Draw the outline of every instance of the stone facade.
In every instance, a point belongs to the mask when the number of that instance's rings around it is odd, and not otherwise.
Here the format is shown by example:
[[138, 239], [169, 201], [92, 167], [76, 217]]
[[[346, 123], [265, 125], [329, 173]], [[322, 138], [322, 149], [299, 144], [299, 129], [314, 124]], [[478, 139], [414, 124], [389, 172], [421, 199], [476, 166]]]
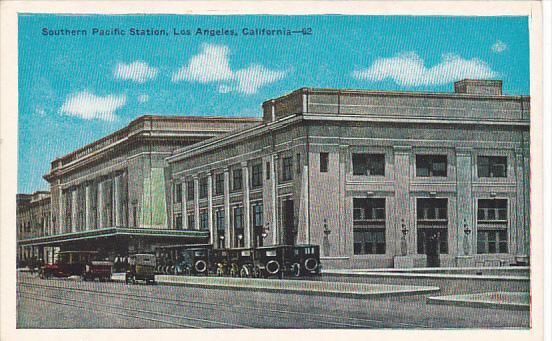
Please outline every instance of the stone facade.
[[[49, 235], [52, 233], [51, 218], [50, 196], [49, 192], [44, 191], [40, 191], [32, 194], [17, 194], [17, 210], [16, 217], [17, 231], [16, 235], [18, 240], [22, 240]], [[16, 260], [18, 265], [25, 265], [32, 258], [37, 260], [42, 259], [46, 259], [50, 254], [40, 254], [38, 248], [18, 246]]]
[[263, 124], [195, 144], [175, 152], [167, 159], [172, 191], [170, 206], [172, 226], [184, 229], [209, 229], [214, 245], [226, 247], [305, 243], [320, 244], [325, 266], [355, 268], [400, 266], [401, 259], [414, 266], [459, 266], [507, 264], [527, 258], [529, 250], [529, 98], [525, 96], [503, 96], [500, 81], [465, 81], [455, 83], [455, 93], [420, 93], [319, 89], [301, 89], [263, 104]]

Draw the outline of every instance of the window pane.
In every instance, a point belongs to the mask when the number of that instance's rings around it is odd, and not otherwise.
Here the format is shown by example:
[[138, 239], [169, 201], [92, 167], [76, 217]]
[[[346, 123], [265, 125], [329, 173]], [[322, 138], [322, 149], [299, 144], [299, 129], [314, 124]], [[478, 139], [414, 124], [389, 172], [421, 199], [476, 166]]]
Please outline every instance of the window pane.
[[328, 158], [329, 154], [327, 153], [320, 153], [320, 172], [327, 172], [328, 170]]

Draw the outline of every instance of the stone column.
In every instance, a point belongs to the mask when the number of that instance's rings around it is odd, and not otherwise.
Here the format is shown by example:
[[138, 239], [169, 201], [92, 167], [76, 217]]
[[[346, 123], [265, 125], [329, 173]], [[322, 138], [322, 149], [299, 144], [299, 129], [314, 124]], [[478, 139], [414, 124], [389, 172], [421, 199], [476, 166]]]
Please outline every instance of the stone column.
[[251, 221], [250, 210], [251, 212], [250, 203], [250, 191], [249, 170], [247, 162], [242, 162], [241, 165], [242, 166], [243, 182], [244, 187], [243, 190], [243, 204], [244, 208], [243, 212], [244, 234], [244, 246], [249, 249], [252, 245], [252, 236]]
[[515, 171], [516, 193], [516, 203], [517, 213], [516, 211], [517, 222], [510, 221], [508, 226], [510, 235], [516, 237], [509, 239], [513, 242], [509, 246], [509, 252], [518, 255], [529, 255], [525, 248], [526, 241], [525, 238], [525, 233], [528, 228], [525, 224], [526, 222], [526, 217], [529, 213], [529, 211], [526, 207], [524, 186], [525, 179], [524, 172], [525, 174], [524, 156], [521, 148], [516, 148], [515, 153]]
[[186, 229], [190, 228], [188, 227], [187, 212], [187, 182], [185, 178], [182, 178], [182, 198], [181, 202], [182, 222], [182, 228], [186, 230]]
[[97, 195], [97, 218], [98, 216], [97, 223], [97, 227], [100, 228], [105, 228], [105, 219], [104, 198], [104, 184], [102, 180], [100, 180], [97, 185], [98, 186]]
[[89, 230], [91, 229], [92, 221], [91, 222], [92, 216], [92, 211], [91, 213], [92, 207], [92, 194], [91, 185], [92, 184], [88, 183], [85, 186], [85, 230]]
[[278, 192], [277, 188], [278, 182], [278, 170], [277, 166], [278, 160], [278, 154], [273, 154], [271, 158], [271, 173], [272, 195], [271, 195], [273, 211], [272, 214], [272, 224], [271, 228], [273, 229], [272, 237], [273, 235], [273, 245], [279, 244], [280, 236], [280, 228], [278, 225]]
[[215, 245], [216, 248], [216, 243], [213, 243], [215, 237], [213, 223], [213, 185], [212, 172], [208, 173], [207, 181], [208, 191], [207, 190], [208, 204], [208, 209], [207, 213], [208, 217], [209, 241], [209, 244], [214, 245]]
[[[407, 241], [408, 255], [412, 255], [416, 254], [415, 236], [416, 234], [415, 223], [411, 221], [410, 202], [410, 160], [412, 148], [408, 146], [394, 146], [394, 158], [395, 168], [394, 172], [395, 178], [395, 216], [394, 221], [396, 241], [395, 250], [396, 250], [400, 250], [400, 242], [402, 235], [401, 229], [402, 229], [401, 223], [403, 218], [408, 230]], [[397, 251], [394, 254], [399, 255]], [[389, 227], [393, 226], [391, 223]]]
[[[469, 256], [474, 254], [474, 249], [473, 236], [476, 231], [474, 224], [472, 189], [472, 149], [459, 147], [456, 150], [457, 199], [457, 218], [456, 243], [457, 255]], [[472, 232], [469, 236], [464, 233], [464, 223], [468, 226]], [[461, 266], [469, 266], [470, 264], [466, 263]]]
[[200, 222], [199, 223], [200, 218], [199, 199], [199, 180], [198, 176], [194, 176], [193, 178], [194, 184], [194, 217], [195, 215], [194, 224], [195, 224], [194, 228], [195, 230], [199, 230]]
[[224, 207], [225, 229], [225, 244], [226, 248], [230, 248], [234, 245], [232, 245], [233, 236], [231, 224], [230, 197], [230, 184], [229, 179], [230, 177], [228, 169], [224, 169]]
[[78, 205], [77, 191], [78, 190], [75, 189], [71, 190], [71, 232], [77, 232], [78, 228], [78, 209], [77, 211]]
[[117, 227], [122, 226], [121, 204], [121, 177], [120, 175], [116, 175], [114, 179], [113, 194], [114, 202], [113, 209], [115, 214], [114, 215], [114, 225]]
[[64, 213], [65, 207], [64, 203], [63, 190], [61, 187], [61, 182], [62, 181], [58, 180], [59, 198], [58, 197], [59, 203], [58, 201], [59, 213], [59, 218], [58, 223], [59, 229], [56, 231], [60, 234], [62, 234], [64, 230]]

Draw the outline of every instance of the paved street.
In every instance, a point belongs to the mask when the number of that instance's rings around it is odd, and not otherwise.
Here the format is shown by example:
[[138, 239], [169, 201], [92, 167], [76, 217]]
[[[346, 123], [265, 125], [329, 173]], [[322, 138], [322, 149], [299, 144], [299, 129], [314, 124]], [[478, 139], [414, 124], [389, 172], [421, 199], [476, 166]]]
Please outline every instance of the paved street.
[[426, 295], [361, 299], [295, 294], [272, 293], [244, 290], [210, 289], [160, 285], [150, 286], [139, 284], [131, 285], [115, 282], [104, 283], [65, 279], [42, 280], [27, 273], [19, 273], [17, 291], [17, 303], [18, 307], [17, 324], [18, 328], [527, 328], [529, 324], [529, 311], [524, 311], [433, 305], [426, 304]]

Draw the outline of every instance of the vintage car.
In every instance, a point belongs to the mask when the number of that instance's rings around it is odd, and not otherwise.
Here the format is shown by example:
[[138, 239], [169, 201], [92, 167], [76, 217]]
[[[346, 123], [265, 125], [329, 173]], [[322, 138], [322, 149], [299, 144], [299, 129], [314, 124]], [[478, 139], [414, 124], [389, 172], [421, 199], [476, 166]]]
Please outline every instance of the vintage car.
[[156, 259], [155, 255], [151, 254], [137, 254], [131, 255], [128, 259], [129, 267], [125, 275], [125, 283], [130, 283], [134, 284], [137, 280], [144, 281], [148, 284], [151, 283], [155, 283], [155, 277]]
[[194, 274], [209, 275], [209, 267], [211, 263], [212, 252], [212, 248], [209, 246], [202, 246], [200, 247], [191, 247], [184, 249], [179, 253], [180, 257], [176, 264], [177, 274], [185, 273]]
[[228, 274], [233, 277], [239, 276], [242, 277], [256, 277], [257, 275], [254, 261], [254, 257], [255, 253], [253, 249], [247, 248], [235, 248], [233, 249], [228, 249], [229, 256], [230, 260], [230, 265], [228, 270]]
[[260, 277], [264, 277], [266, 278], [274, 276], [281, 278], [289, 272], [291, 268], [291, 263], [293, 247], [288, 245], [279, 245], [277, 246], [268, 246], [258, 247], [255, 251], [255, 268]]
[[319, 246], [317, 245], [304, 244], [306, 245], [294, 245], [291, 262], [292, 263], [290, 271], [291, 275], [296, 277], [308, 275], [320, 275], [321, 270]]
[[98, 252], [94, 251], [62, 251], [57, 254], [57, 261], [53, 264], [47, 264], [41, 267], [39, 271], [40, 278], [47, 279], [54, 277], [60, 277], [81, 276], [85, 280], [93, 280], [97, 278], [102, 281], [111, 279], [112, 263], [98, 258]]

